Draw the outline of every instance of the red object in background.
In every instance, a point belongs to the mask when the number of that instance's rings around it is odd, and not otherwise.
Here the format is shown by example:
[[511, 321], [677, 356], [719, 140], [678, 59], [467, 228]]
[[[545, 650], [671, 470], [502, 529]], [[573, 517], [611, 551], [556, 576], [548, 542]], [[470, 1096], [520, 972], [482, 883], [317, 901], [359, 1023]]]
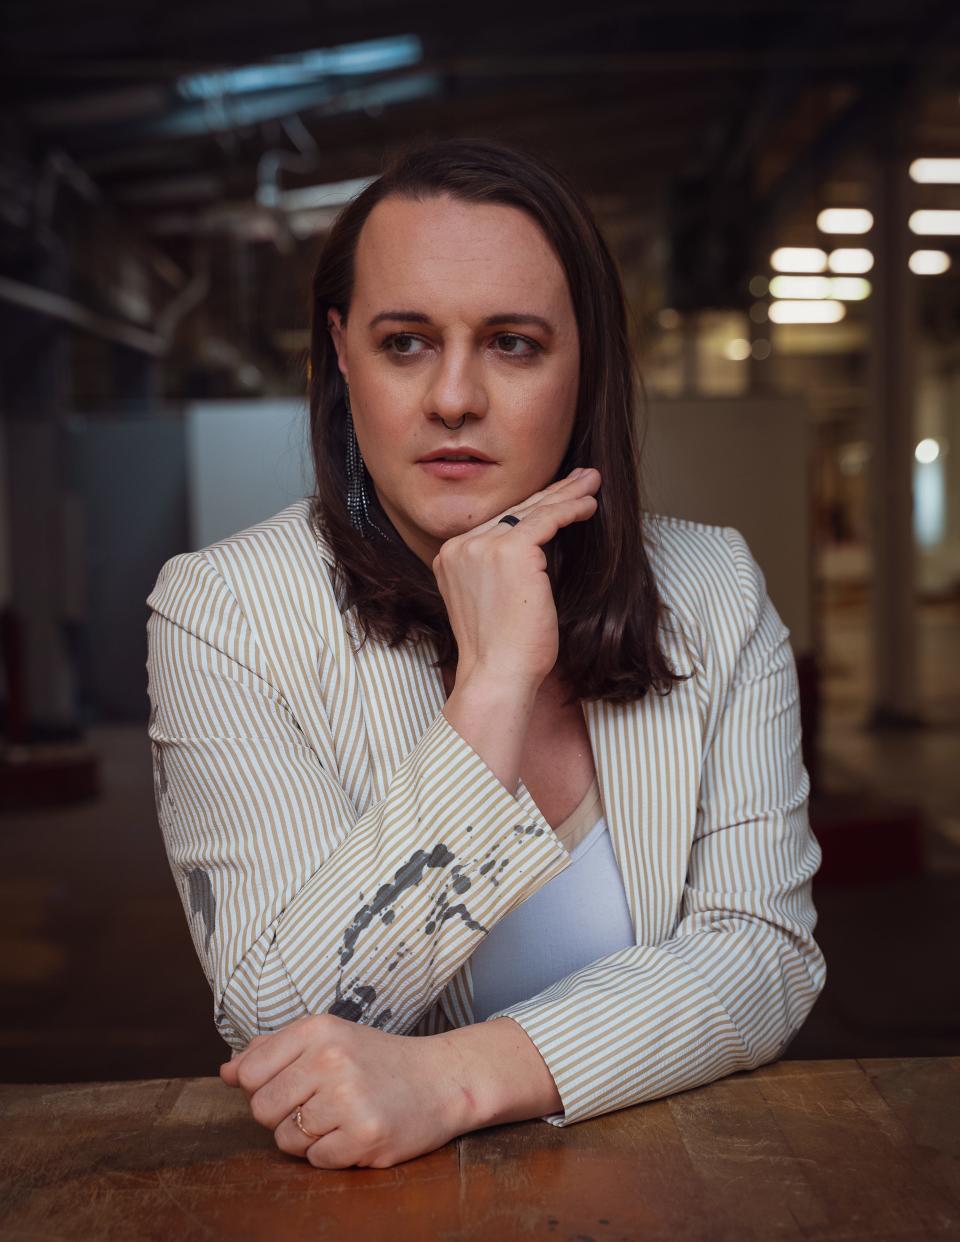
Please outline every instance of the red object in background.
[[924, 813], [918, 805], [881, 799], [867, 791], [831, 794], [820, 787], [818, 753], [821, 712], [820, 676], [816, 654], [808, 653], [797, 658], [801, 719], [803, 760], [810, 776], [811, 790], [809, 810], [811, 826], [823, 852], [822, 863], [815, 879], [819, 883], [857, 884], [891, 880], [922, 873], [924, 866]]
[[822, 864], [816, 878], [817, 882], [854, 884], [892, 880], [922, 873], [924, 866], [924, 814], [916, 805], [877, 800], [875, 795], [854, 793], [820, 795], [810, 802], [811, 826], [823, 852]]

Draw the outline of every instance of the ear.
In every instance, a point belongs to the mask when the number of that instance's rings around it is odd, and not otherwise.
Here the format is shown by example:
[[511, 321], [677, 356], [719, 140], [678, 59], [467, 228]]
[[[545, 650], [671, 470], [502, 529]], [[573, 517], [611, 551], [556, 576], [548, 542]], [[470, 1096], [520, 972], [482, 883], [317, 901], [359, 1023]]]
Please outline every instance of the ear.
[[328, 327], [337, 355], [339, 368], [345, 380], [349, 383], [346, 351], [346, 339], [345, 324], [337, 308], [329, 307], [327, 314]]

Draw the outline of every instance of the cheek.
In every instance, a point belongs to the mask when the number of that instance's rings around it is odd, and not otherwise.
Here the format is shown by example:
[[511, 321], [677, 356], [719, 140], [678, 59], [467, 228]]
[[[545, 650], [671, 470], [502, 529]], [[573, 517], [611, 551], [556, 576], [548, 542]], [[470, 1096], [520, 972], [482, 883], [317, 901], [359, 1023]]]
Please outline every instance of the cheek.
[[395, 393], [391, 395], [386, 391], [378, 391], [375, 386], [366, 386], [356, 404], [362, 411], [359, 420], [355, 416], [362, 455], [368, 461], [376, 461], [389, 470], [390, 465], [402, 456], [405, 436], [409, 435], [409, 420], [404, 418]]
[[509, 417], [509, 436], [514, 443], [537, 445], [542, 456], [549, 446], [556, 445], [557, 454], [562, 454], [563, 445], [571, 430], [576, 406], [576, 386], [558, 377], [514, 392]]
[[575, 407], [577, 391], [578, 367], [558, 366], [525, 375], [505, 387], [503, 395], [505, 403], [516, 417], [522, 417], [525, 422], [545, 425], [562, 423]]

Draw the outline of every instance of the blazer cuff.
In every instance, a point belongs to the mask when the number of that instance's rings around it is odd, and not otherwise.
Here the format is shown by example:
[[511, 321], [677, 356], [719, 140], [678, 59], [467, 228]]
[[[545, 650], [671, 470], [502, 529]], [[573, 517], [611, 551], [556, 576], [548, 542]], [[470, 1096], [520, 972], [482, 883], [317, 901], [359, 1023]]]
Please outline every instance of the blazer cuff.
[[[335, 993], [346, 933], [353, 923], [360, 932], [349, 948], [349, 974], [361, 977], [391, 1014], [384, 1029], [403, 1032], [436, 998], [449, 980], [493, 925], [570, 864], [571, 856], [521, 782], [515, 797], [440, 711], [395, 773], [386, 799], [368, 811], [286, 909], [278, 925], [277, 946], [287, 971], [309, 1012], [325, 1011]], [[368, 904], [377, 893], [401, 887], [389, 925], [383, 933]], [[406, 938], [409, 948], [403, 971], [390, 969], [391, 951]], [[423, 873], [421, 881], [403, 884], [405, 874], [418, 864]], [[356, 920], [367, 909], [371, 917]], [[437, 895], [450, 894], [438, 904]]]

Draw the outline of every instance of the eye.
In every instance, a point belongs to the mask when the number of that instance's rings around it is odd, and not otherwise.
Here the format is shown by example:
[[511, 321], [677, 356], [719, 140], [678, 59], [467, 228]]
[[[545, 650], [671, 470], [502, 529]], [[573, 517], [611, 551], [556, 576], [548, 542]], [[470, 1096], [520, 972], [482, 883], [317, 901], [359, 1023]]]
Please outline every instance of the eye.
[[495, 338], [502, 342], [514, 342], [529, 347], [527, 352], [521, 352], [515, 349], [507, 349], [503, 351], [509, 356], [520, 358], [528, 358], [540, 351], [541, 346], [528, 338], [515, 334], [504, 333]]
[[[503, 356], [520, 360], [527, 360], [542, 352], [543, 347], [536, 342], [518, 334], [500, 333], [492, 339], [502, 347], [498, 350]], [[379, 351], [395, 357], [415, 357], [425, 351], [412, 348], [415, 343], [426, 344], [422, 338], [410, 333], [394, 333], [387, 336], [379, 346]]]
[[394, 344], [405, 342], [415, 342], [421, 339], [409, 333], [395, 333], [387, 337], [381, 344], [380, 349], [385, 352], [398, 354], [401, 356], [410, 356], [414, 354], [414, 351], [408, 348], [401, 348], [393, 349]]

